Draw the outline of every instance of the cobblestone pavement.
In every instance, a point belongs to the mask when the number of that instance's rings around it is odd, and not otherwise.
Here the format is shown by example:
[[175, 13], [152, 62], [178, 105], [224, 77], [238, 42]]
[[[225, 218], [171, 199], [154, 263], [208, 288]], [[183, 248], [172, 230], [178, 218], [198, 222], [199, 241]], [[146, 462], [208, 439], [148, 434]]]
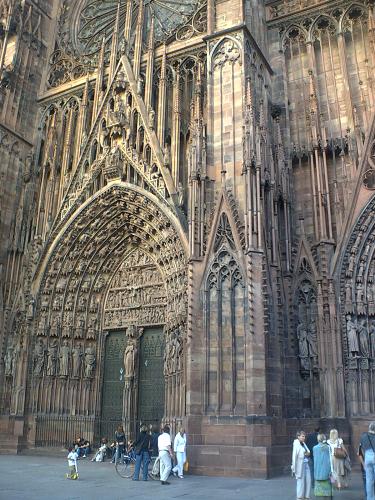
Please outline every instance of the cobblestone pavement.
[[[65, 479], [66, 461], [62, 459], [39, 456], [0, 456], [0, 500], [38, 500], [42, 499], [55, 500], [119, 500], [132, 498], [138, 500], [161, 500], [178, 499], [207, 500], [211, 499], [220, 500], [295, 500], [295, 481], [287, 476], [266, 481], [245, 479], [206, 477], [187, 475], [183, 480], [171, 478], [169, 486], [163, 486], [157, 481], [135, 482], [119, 477], [111, 463], [94, 463], [84, 460], [79, 461], [80, 478], [77, 482]], [[363, 500], [360, 477], [357, 472], [352, 475], [351, 484], [349, 490], [334, 493], [334, 500]]]

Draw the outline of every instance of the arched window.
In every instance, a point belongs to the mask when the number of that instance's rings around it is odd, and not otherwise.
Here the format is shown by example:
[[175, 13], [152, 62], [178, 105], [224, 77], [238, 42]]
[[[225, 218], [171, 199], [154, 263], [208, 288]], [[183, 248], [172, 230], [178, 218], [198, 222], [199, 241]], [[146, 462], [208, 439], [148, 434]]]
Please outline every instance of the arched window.
[[205, 303], [206, 371], [205, 408], [208, 413], [239, 414], [245, 410], [246, 402], [245, 371], [245, 324], [247, 313], [245, 287], [242, 272], [232, 250], [233, 238], [227, 216], [223, 214], [218, 228], [216, 242], [217, 251], [209, 269], [205, 284], [204, 299]]

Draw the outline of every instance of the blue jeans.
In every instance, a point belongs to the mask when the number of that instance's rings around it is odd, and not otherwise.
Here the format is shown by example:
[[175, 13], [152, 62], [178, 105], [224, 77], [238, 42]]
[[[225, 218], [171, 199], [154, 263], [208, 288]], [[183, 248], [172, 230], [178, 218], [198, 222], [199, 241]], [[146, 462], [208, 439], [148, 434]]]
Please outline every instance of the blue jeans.
[[150, 459], [148, 451], [142, 451], [138, 454], [136, 454], [136, 461], [135, 468], [133, 476], [133, 480], [138, 480], [141, 466], [142, 462], [143, 464], [143, 480], [147, 480], [148, 478], [148, 467]]
[[113, 456], [112, 459], [112, 463], [117, 463], [119, 462], [121, 457], [124, 453], [124, 445], [117, 445]]
[[375, 456], [373, 450], [369, 449], [365, 451], [365, 461], [366, 483], [366, 490], [367, 500], [375, 500], [374, 486], [375, 482]]
[[78, 457], [80, 457], [84, 455], [88, 455], [90, 451], [90, 449], [89, 447], [86, 447], [82, 448], [77, 448], [76, 453], [77, 451]]

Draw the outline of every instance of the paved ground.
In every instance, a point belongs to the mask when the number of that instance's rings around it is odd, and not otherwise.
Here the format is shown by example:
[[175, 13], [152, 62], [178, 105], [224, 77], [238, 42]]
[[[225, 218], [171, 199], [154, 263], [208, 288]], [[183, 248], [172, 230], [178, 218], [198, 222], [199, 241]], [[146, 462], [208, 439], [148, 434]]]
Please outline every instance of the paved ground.
[[[295, 500], [295, 480], [285, 477], [266, 481], [229, 478], [215, 478], [187, 475], [183, 480], [171, 478], [171, 486], [161, 486], [159, 482], [151, 481], [145, 482], [141, 481], [137, 482], [120, 478], [115, 471], [113, 465], [109, 463], [93, 463], [83, 460], [79, 462], [80, 480], [74, 481], [65, 479], [66, 465], [64, 459], [30, 456], [0, 456], [0, 500], [38, 500], [42, 499], [55, 500], [120, 500], [132, 498], [138, 500], [164, 500], [175, 499], [208, 500], [212, 499], [219, 500]], [[334, 494], [334, 500], [363, 500], [359, 474], [354, 472], [349, 490]]]

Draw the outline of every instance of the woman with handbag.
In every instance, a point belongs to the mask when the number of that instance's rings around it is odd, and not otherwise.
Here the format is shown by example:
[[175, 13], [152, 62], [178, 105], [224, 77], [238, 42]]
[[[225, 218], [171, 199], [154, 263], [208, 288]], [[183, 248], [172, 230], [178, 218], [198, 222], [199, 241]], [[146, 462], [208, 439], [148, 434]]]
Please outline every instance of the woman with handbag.
[[296, 492], [297, 500], [310, 499], [311, 483], [311, 476], [309, 462], [310, 451], [305, 443], [306, 435], [304, 431], [298, 431], [297, 436], [293, 443], [292, 460], [291, 470], [296, 479]]
[[333, 475], [336, 479], [336, 486], [339, 490], [348, 486], [347, 479], [347, 475], [345, 465], [345, 459], [348, 455], [348, 453], [341, 438], [339, 438], [338, 432], [335, 428], [330, 431], [330, 437], [327, 443], [329, 445], [331, 452], [332, 469]]
[[317, 438], [318, 444], [313, 447], [314, 463], [314, 476], [315, 480], [314, 487], [314, 495], [318, 498], [324, 500], [332, 499], [332, 485], [330, 480], [331, 472], [331, 465], [330, 448], [326, 441], [326, 436], [323, 434], [318, 434]]

